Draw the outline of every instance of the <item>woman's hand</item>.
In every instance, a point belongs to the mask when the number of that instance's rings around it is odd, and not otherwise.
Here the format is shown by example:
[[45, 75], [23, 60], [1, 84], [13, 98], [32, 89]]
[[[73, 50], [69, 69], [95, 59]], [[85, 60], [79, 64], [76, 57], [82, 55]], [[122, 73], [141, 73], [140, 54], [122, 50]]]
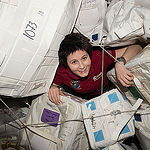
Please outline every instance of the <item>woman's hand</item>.
[[128, 87], [132, 85], [133, 83], [134, 76], [133, 73], [132, 73], [127, 69], [125, 68], [127, 67], [125, 67], [123, 62], [119, 62], [118, 64], [118, 61], [115, 65], [115, 69], [117, 78], [123, 86]]
[[57, 87], [58, 86], [53, 84], [50, 88], [48, 94], [50, 101], [51, 101], [57, 105], [61, 102], [61, 100], [60, 95], [64, 96], [63, 92]]

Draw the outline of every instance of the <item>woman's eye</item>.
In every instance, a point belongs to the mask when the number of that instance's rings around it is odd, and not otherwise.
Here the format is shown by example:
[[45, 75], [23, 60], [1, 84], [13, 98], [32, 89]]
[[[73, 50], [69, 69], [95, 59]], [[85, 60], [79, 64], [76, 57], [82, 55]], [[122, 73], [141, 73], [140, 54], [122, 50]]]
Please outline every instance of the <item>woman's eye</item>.
[[81, 59], [85, 60], [87, 59], [87, 58], [86, 56]]
[[72, 61], [71, 64], [76, 64], [77, 61]]

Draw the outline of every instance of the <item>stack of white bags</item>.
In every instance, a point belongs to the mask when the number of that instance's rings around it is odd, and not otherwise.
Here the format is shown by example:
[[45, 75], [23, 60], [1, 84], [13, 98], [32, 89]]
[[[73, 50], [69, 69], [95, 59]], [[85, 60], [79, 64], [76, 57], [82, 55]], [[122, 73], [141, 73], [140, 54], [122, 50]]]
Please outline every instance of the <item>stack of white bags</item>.
[[[89, 101], [85, 102], [73, 96], [67, 96], [61, 97], [62, 99], [61, 103], [58, 106], [50, 101], [47, 94], [40, 96], [34, 100], [22, 126], [24, 128], [20, 131], [20, 135], [19, 137], [20, 141], [20, 145], [24, 146], [27, 149], [31, 149], [40, 150], [44, 149], [51, 150], [51, 149], [56, 150], [73, 150], [77, 149], [79, 150], [88, 149], [89, 147], [88, 140], [92, 149], [102, 149], [104, 148], [110, 150], [116, 149], [117, 150], [123, 150], [122, 141], [125, 139], [135, 134], [134, 115], [138, 108], [141, 104], [142, 100], [140, 99], [132, 106], [125, 98], [116, 88], [100, 96]], [[87, 131], [88, 137], [86, 134]]]
[[[150, 115], [150, 73], [150, 69], [149, 71], [150, 65], [150, 45], [147, 45], [142, 51], [141, 53], [140, 53], [131, 60], [126, 64], [126, 67], [133, 72], [135, 76], [134, 80], [134, 84], [133, 87], [129, 88], [127, 88], [123, 87], [120, 83], [118, 83], [116, 79], [115, 70], [113, 69], [110, 71], [109, 71], [107, 75], [110, 80], [122, 91], [127, 98], [130, 103], [133, 104], [136, 102], [138, 97], [141, 97], [144, 101], [140, 109], [142, 110], [138, 111], [138, 116], [139, 116], [135, 124], [138, 130], [137, 134], [137, 138], [138, 137], [143, 149], [146, 150], [150, 149], [149, 148], [150, 136], [150, 121], [149, 123]], [[133, 90], [134, 88], [134, 92]]]
[[[90, 38], [96, 44], [103, 42], [104, 45], [113, 46], [119, 46], [133, 43], [135, 38], [142, 37], [146, 39], [150, 39], [150, 30], [149, 26], [150, 22], [150, 0], [112, 0], [108, 8], [105, 0], [63, 0], [59, 1], [53, 0], [47, 0], [43, 2], [42, 0], [13, 0], [9, 1], [5, 0], [1, 0], [0, 5], [0, 83], [0, 95], [16, 97], [25, 97], [45, 93], [47, 92], [53, 80], [58, 64], [58, 57], [57, 53], [59, 48], [60, 43], [66, 34], [79, 31]], [[125, 66], [136, 75], [134, 80], [136, 89], [144, 100], [141, 107], [143, 111], [137, 111], [141, 119], [132, 117], [140, 105], [142, 101], [134, 97], [129, 89], [123, 87], [117, 82], [114, 69], [108, 73], [109, 79], [114, 83], [127, 99], [127, 101], [117, 89], [105, 93], [101, 96], [86, 102], [77, 98], [72, 96], [62, 97], [62, 102], [58, 107], [49, 101], [47, 94], [43, 94], [33, 101], [31, 108], [22, 125], [23, 129], [20, 132], [20, 144], [29, 149], [42, 150], [40, 149], [59, 150], [67, 150], [76, 149], [81, 150], [90, 148], [97, 149], [113, 150], [132, 149], [122, 143], [123, 139], [135, 135], [135, 125], [138, 130], [137, 134], [143, 150], [149, 150], [150, 134], [149, 118], [150, 106], [150, 82], [149, 62], [150, 50], [149, 44], [143, 51]], [[45, 127], [41, 127], [32, 124], [39, 124]]]

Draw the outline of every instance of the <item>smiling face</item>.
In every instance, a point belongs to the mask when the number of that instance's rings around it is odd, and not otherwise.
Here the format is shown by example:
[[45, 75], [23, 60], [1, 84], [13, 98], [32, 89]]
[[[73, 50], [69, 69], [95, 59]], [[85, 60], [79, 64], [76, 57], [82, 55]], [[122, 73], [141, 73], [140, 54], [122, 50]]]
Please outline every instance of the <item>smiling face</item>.
[[83, 50], [78, 50], [72, 53], [67, 56], [67, 64], [71, 71], [76, 75], [80, 77], [86, 77], [89, 73], [91, 65], [91, 60], [87, 52]]

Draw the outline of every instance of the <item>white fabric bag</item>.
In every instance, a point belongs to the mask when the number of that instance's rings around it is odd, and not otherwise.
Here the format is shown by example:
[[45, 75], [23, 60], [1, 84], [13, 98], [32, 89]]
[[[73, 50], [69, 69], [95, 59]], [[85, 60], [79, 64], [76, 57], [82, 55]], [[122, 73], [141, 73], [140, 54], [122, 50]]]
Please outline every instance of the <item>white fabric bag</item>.
[[[89, 148], [88, 140], [86, 135], [82, 116], [81, 111], [81, 103], [78, 102], [75, 97], [67, 96], [61, 97], [62, 101], [59, 105], [56, 105], [50, 101], [47, 94], [45, 94], [41, 96], [34, 100], [28, 113], [25, 119], [24, 125], [26, 125], [26, 132], [25, 129], [20, 130], [19, 138], [20, 140], [19, 144], [23, 146], [27, 149], [32, 148], [32, 150], [84, 150], [88, 148]], [[40, 124], [36, 126], [30, 124]], [[30, 140], [30, 145], [29, 143]]]
[[80, 32], [89, 38], [94, 44], [98, 44], [101, 39], [102, 39], [103, 25], [104, 20], [106, 11], [107, 9], [107, 2], [104, 0], [82, 0], [82, 3], [81, 8], [79, 12], [79, 17], [78, 15], [77, 21], [75, 25], [75, 29], [74, 32]]
[[17, 97], [22, 97], [35, 95], [43, 93], [48, 91], [49, 87], [53, 80], [58, 63], [58, 58], [57, 54], [59, 47], [60, 43], [66, 34], [70, 33], [75, 23], [76, 18], [81, 4], [81, 0], [63, 0], [59, 1], [55, 0], [13, 0], [9, 1], [5, 0], [1, 0], [0, 3], [0, 95], [10, 96]]
[[149, 150], [150, 136], [150, 68], [150, 45], [147, 45], [142, 51], [142, 52], [137, 55], [126, 64], [126, 68], [127, 68], [132, 71], [132, 72], [135, 76], [134, 81], [134, 85], [132, 88], [136, 90], [135, 91], [131, 91], [131, 88], [127, 88], [124, 87], [117, 81], [114, 68], [107, 73], [108, 78], [120, 89], [131, 103], [134, 104], [139, 96], [143, 98], [144, 100], [142, 104], [141, 103], [140, 111], [139, 109], [136, 116], [141, 116], [136, 119], [135, 117], [135, 126], [137, 129], [137, 136], [141, 145], [144, 150]]
[[82, 104], [82, 109], [83, 117], [85, 125], [88, 135], [91, 146], [94, 149], [102, 148], [110, 146], [116, 143], [116, 142], [126, 138], [135, 134], [134, 122], [134, 118], [133, 116], [135, 112], [140, 105], [142, 101], [143, 100], [139, 100], [133, 107], [117, 89], [113, 89], [113, 90], [107, 92], [103, 94], [102, 95]]
[[142, 111], [137, 112], [137, 114], [135, 118], [136, 122], [135, 123], [136, 129], [137, 127], [136, 134], [139, 141], [139, 143], [141, 146], [143, 150], [149, 150], [150, 136], [150, 106], [148, 107], [146, 107], [148, 108]]
[[[147, 39], [149, 39], [150, 37], [150, 29], [149, 31], [150, 18], [149, 13], [150, 15], [150, 1], [148, 0], [112, 0], [109, 6], [107, 11], [106, 16], [104, 23], [104, 29], [106, 32], [106, 34], [107, 38], [105, 38], [104, 43], [107, 44], [111, 44], [111, 42], [115, 42], [119, 40], [121, 44], [121, 40], [122, 40], [122, 44], [126, 44], [124, 43], [124, 39], [128, 39], [137, 37], [142, 36]], [[128, 45], [130, 41], [128, 40]]]
[[[131, 70], [132, 72], [135, 76], [134, 80], [135, 86], [137, 89], [141, 94], [146, 101], [150, 104], [150, 68], [150, 45], [148, 45], [141, 51], [142, 52], [138, 54], [125, 65], [127, 69]], [[126, 88], [125, 88], [117, 81], [115, 73], [115, 69], [114, 68], [108, 72], [107, 75], [110, 80], [120, 89], [125, 93], [126, 91], [130, 91]]]

